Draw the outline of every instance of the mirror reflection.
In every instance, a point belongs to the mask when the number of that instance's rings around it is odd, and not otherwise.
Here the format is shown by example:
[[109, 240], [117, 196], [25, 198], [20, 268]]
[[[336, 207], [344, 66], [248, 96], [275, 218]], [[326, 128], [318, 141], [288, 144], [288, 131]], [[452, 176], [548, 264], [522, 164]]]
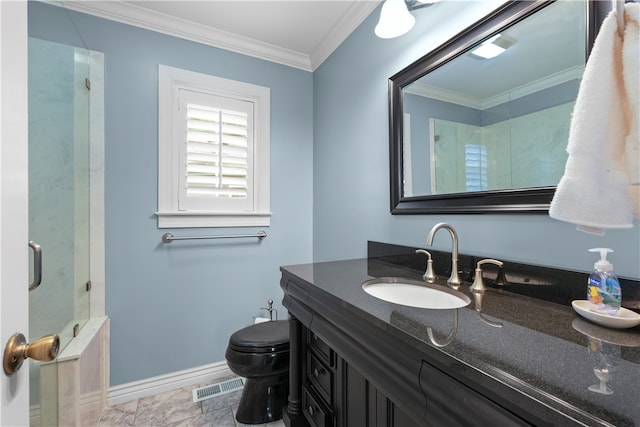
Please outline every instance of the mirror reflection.
[[586, 60], [586, 5], [582, 1], [560, 0], [549, 5], [516, 24], [486, 36], [464, 53], [402, 88], [402, 197], [449, 194], [555, 186], [562, 176], [567, 156], [566, 151], [571, 114]]

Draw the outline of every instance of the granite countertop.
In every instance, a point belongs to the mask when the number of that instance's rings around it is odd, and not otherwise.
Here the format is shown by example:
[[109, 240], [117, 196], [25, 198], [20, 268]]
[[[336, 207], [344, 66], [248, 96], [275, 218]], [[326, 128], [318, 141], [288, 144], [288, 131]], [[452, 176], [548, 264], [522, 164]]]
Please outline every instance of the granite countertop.
[[[375, 259], [357, 259], [282, 267], [283, 272], [293, 274], [316, 290], [336, 299], [343, 308], [427, 354], [465, 366], [468, 371], [508, 386], [514, 393], [509, 399], [533, 399], [586, 425], [640, 426], [640, 327], [623, 330], [608, 329], [583, 320], [569, 306], [497, 289], [488, 289], [482, 297], [480, 314], [476, 309], [474, 298], [465, 283], [460, 290], [471, 297], [472, 303], [459, 311], [419, 309], [390, 303], [374, 298], [363, 291], [360, 284], [374, 277], [393, 276], [420, 279], [421, 272]], [[593, 370], [610, 370], [606, 386], [612, 393], [600, 394], [600, 383]], [[452, 340], [446, 341], [452, 330], [456, 314], [458, 318], [458, 326]], [[431, 342], [426, 329], [432, 328], [435, 342]]]

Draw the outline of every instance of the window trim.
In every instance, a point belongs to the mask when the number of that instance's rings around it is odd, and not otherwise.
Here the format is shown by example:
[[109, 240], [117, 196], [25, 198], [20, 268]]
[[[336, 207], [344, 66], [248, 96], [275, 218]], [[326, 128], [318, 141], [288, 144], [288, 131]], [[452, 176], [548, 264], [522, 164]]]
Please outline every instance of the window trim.
[[[270, 148], [270, 89], [260, 86], [166, 66], [159, 64], [158, 135], [158, 211], [155, 213], [158, 219], [158, 228], [270, 226]], [[178, 128], [174, 112], [178, 105], [179, 89], [184, 89], [219, 96], [232, 98], [254, 103], [254, 171], [252, 183], [253, 187], [253, 210], [241, 212], [192, 210], [180, 212], [178, 204], [179, 162], [179, 147], [176, 143]]]

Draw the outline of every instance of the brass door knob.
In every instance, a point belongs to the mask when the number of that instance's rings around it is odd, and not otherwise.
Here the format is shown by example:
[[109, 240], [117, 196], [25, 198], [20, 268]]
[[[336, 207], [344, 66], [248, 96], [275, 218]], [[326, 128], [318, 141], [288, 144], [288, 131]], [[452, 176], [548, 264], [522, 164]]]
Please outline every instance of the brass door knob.
[[4, 351], [3, 364], [4, 371], [6, 375], [11, 375], [18, 371], [24, 361], [28, 358], [41, 361], [51, 361], [57, 357], [60, 346], [60, 340], [58, 334], [53, 334], [45, 336], [31, 343], [27, 343], [24, 335], [20, 333], [15, 333], [8, 341]]

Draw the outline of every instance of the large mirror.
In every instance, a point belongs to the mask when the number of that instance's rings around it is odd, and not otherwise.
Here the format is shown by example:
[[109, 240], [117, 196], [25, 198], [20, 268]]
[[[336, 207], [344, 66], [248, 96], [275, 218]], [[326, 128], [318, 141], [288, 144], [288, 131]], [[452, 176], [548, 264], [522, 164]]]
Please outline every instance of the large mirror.
[[506, 3], [491, 14], [390, 78], [389, 83], [391, 186], [391, 212], [395, 214], [517, 212], [547, 212], [556, 185], [563, 176], [571, 114], [588, 54], [598, 28], [611, 3], [599, 1], [558, 0], [554, 1], [515, 1]]

